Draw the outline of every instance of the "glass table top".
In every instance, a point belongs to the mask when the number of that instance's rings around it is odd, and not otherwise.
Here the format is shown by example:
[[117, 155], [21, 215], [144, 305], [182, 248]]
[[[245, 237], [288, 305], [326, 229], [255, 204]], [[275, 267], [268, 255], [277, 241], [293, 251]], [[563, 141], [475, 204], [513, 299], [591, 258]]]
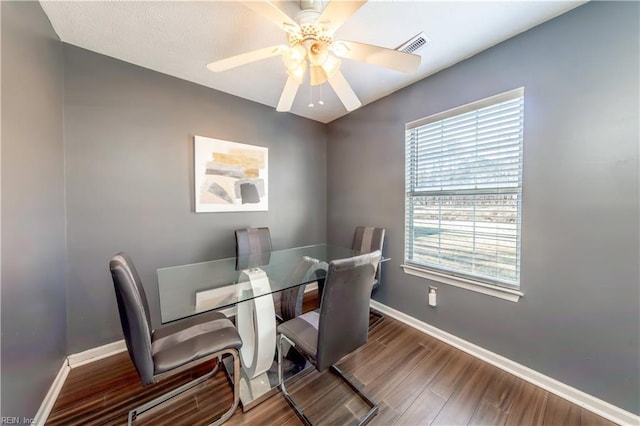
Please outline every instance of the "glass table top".
[[157, 269], [162, 324], [208, 311], [226, 307], [261, 296], [277, 292], [324, 278], [330, 261], [354, 256], [361, 253], [348, 248], [323, 244], [281, 250], [255, 255], [243, 256]]

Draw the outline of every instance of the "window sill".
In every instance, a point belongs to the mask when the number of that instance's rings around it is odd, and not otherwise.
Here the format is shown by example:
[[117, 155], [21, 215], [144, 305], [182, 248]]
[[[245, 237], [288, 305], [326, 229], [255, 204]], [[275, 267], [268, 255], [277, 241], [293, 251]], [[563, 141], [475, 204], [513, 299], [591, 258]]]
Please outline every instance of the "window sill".
[[524, 294], [519, 291], [471, 280], [442, 273], [411, 265], [403, 264], [401, 266], [406, 274], [428, 279], [434, 281], [462, 288], [512, 302], [517, 302]]

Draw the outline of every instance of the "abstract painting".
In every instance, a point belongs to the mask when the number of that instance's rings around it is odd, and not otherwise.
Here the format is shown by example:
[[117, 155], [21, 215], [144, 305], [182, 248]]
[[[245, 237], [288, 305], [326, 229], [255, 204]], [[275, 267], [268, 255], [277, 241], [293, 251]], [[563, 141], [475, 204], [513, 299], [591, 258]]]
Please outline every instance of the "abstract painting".
[[196, 212], [267, 211], [268, 207], [268, 148], [198, 136], [194, 136], [195, 208]]

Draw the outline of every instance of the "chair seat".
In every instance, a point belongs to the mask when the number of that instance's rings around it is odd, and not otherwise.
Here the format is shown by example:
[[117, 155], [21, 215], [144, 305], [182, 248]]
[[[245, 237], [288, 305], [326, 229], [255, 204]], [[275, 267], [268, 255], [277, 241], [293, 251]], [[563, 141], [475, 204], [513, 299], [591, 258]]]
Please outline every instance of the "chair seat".
[[160, 328], [153, 331], [152, 340], [152, 352], [155, 375], [168, 371], [210, 354], [226, 349], [239, 349], [242, 345], [242, 341], [233, 323], [224, 315], [218, 312], [211, 312], [192, 317]]
[[290, 320], [278, 326], [277, 332], [285, 336], [293, 342], [298, 350], [315, 362], [315, 356], [317, 349], [319, 315], [319, 311], [311, 311]]

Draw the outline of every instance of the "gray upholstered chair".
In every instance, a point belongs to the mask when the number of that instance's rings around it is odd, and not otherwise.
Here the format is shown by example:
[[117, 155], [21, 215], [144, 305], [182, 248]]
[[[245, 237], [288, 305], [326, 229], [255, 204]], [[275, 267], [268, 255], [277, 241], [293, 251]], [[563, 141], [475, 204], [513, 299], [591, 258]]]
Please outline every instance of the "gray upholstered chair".
[[366, 396], [359, 387], [349, 380], [335, 364], [347, 355], [368, 341], [369, 303], [375, 272], [381, 257], [380, 251], [331, 262], [326, 276], [324, 292], [319, 311], [309, 312], [286, 322], [278, 326], [278, 371], [281, 390], [286, 399], [303, 421], [310, 426], [311, 422], [287, 392], [282, 373], [284, 343], [287, 342], [314, 365], [321, 372], [328, 368], [342, 379], [372, 408], [359, 420], [359, 424], [364, 424], [377, 414], [378, 406]]
[[[269, 228], [265, 227], [242, 229], [235, 231], [237, 264], [238, 268], [256, 267], [268, 263], [269, 257], [265, 257], [272, 249], [270, 234]], [[303, 285], [279, 292], [280, 302], [280, 313], [278, 316], [280, 320], [285, 321], [296, 316], [301, 314], [305, 285]], [[305, 266], [302, 262], [294, 273], [300, 269], [299, 273], [305, 273], [301, 268]]]
[[236, 256], [239, 257], [257, 253], [270, 252], [272, 247], [269, 228], [265, 227], [258, 228], [250, 228], [237, 230], [235, 231], [236, 245]]
[[[357, 226], [355, 231], [354, 238], [352, 245], [352, 249], [363, 253], [369, 253], [379, 249], [382, 253], [385, 234], [385, 229], [383, 228]], [[380, 283], [380, 267], [377, 268], [373, 288], [377, 288]]]
[[235, 230], [236, 248], [236, 270], [255, 268], [269, 263], [272, 247], [269, 229], [265, 227], [260, 228], [252, 228]]
[[[279, 292], [280, 296], [280, 307], [281, 319], [284, 321], [294, 318], [302, 314], [305, 284]], [[319, 269], [314, 260], [306, 258], [299, 259], [289, 278], [291, 282], [306, 282], [311, 284], [318, 279]]]
[[[146, 386], [205, 362], [218, 358], [215, 368], [205, 375], [200, 377], [130, 411], [128, 417], [129, 426], [141, 414], [201, 383], [212, 377], [216, 373], [223, 355], [231, 355], [234, 360], [234, 377], [240, 377], [238, 350], [243, 344], [233, 323], [220, 313], [212, 312], [196, 316], [170, 324], [154, 330], [151, 325], [148, 303], [144, 289], [131, 259], [124, 253], [119, 253], [111, 259], [110, 266], [121, 323], [128, 352], [143, 385]], [[219, 425], [228, 419], [236, 409], [239, 401], [239, 379], [234, 384], [234, 397], [232, 407], [212, 424]]]
[[[385, 228], [358, 226], [356, 228], [352, 245], [352, 249], [361, 253], [369, 253], [379, 249], [382, 253], [385, 235]], [[381, 265], [378, 265], [373, 284], [374, 291], [380, 285]], [[383, 315], [373, 310], [372, 313], [377, 319], [369, 325], [371, 329], [380, 323], [384, 317]], [[323, 284], [319, 282], [319, 294], [322, 298], [323, 290]]]
[[[373, 227], [357, 226], [355, 231], [354, 238], [352, 245], [352, 249], [363, 253], [368, 253], [379, 249], [382, 253], [385, 235], [385, 229]], [[369, 326], [371, 330], [384, 319], [383, 315], [377, 311], [371, 310], [371, 313], [375, 319]], [[381, 265], [379, 265], [375, 275], [373, 286], [374, 291], [380, 285]]]

